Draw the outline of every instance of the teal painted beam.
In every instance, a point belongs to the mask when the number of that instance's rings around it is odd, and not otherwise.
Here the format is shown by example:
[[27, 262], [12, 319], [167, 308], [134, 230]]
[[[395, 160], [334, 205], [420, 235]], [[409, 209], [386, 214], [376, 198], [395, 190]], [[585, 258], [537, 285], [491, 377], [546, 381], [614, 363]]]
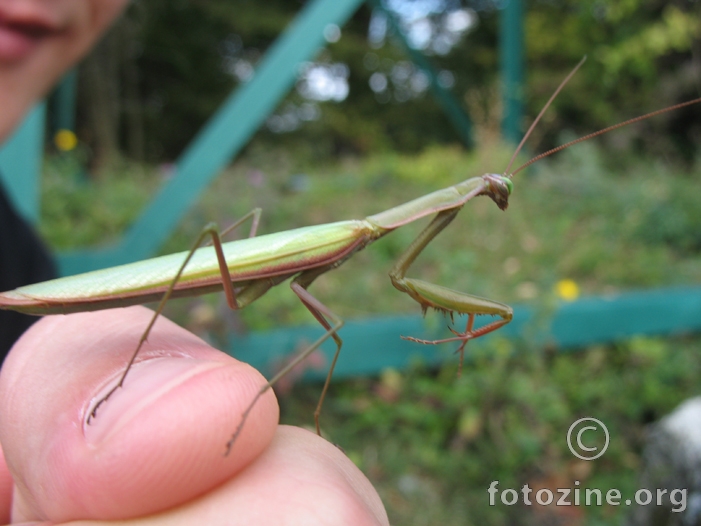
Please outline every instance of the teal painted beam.
[[29, 223], [37, 223], [39, 218], [40, 202], [39, 196], [40, 180], [40, 173], [43, 150], [44, 132], [44, 124], [46, 109], [45, 103], [40, 103], [30, 112], [21, 125], [5, 143], [0, 151], [0, 180], [17, 210]]
[[388, 21], [389, 26], [402, 44], [405, 51], [414, 63], [429, 79], [431, 90], [433, 94], [463, 142], [469, 148], [475, 144], [472, 137], [472, 124], [468, 115], [457, 101], [450, 91], [443, 87], [439, 80], [437, 72], [425, 55], [411, 46], [398, 21], [396, 16], [385, 8], [380, 0], [369, 0], [369, 4], [384, 14]]
[[[587, 298], [559, 305], [553, 313], [537, 313], [531, 307], [515, 306], [513, 321], [502, 329], [468, 344], [468, 348], [484, 344], [494, 338], [521, 339], [539, 344], [550, 344], [562, 349], [575, 349], [594, 344], [607, 343], [639, 335], [646, 336], [668, 335], [701, 332], [701, 287], [686, 287], [622, 293], [614, 296]], [[376, 374], [388, 367], [404, 369], [417, 359], [430, 365], [437, 365], [447, 360], [455, 361], [456, 343], [429, 346], [401, 340], [400, 335], [409, 335], [426, 339], [439, 339], [451, 335], [445, 330], [446, 322], [436, 313], [430, 313], [425, 319], [418, 315], [380, 317], [362, 320], [348, 320], [339, 334], [345, 342], [334, 375], [335, 379]], [[276, 366], [293, 352], [319, 337], [323, 332], [318, 326], [305, 326], [231, 337], [228, 353], [248, 363], [270, 376]], [[333, 343], [326, 342], [322, 349], [328, 365], [335, 349]], [[319, 380], [325, 377], [327, 368], [316, 371], [307, 371], [305, 378]]]
[[521, 126], [522, 122], [524, 92], [523, 88], [524, 66], [523, 7], [522, 0], [507, 0], [501, 15], [501, 23], [500, 48], [502, 76], [502, 96], [504, 112], [502, 124], [502, 135], [508, 141], [515, 144], [520, 142], [523, 134]]
[[326, 43], [322, 32], [330, 24], [343, 25], [363, 0], [315, 0], [308, 2], [296, 18], [270, 48], [256, 70], [253, 78], [234, 92], [198, 134], [177, 162], [175, 173], [125, 235], [119, 244], [101, 251], [85, 250], [58, 255], [61, 274], [68, 275], [139, 260], [152, 256], [167, 238], [185, 213], [215, 176], [234, 158], [286, 94], [296, 80], [300, 64], [313, 59], [314, 55]]
[[75, 131], [76, 99], [77, 87], [78, 79], [77, 70], [74, 69], [65, 74], [51, 96], [52, 114], [51, 131], [54, 136], [59, 130], [64, 130]]
[[576, 348], [598, 343], [605, 343], [623, 339], [638, 335], [647, 336], [692, 333], [701, 331], [701, 287], [654, 289], [603, 297], [585, 298], [576, 302], [564, 304], [560, 307], [554, 316], [549, 336], [556, 345], [565, 348]]

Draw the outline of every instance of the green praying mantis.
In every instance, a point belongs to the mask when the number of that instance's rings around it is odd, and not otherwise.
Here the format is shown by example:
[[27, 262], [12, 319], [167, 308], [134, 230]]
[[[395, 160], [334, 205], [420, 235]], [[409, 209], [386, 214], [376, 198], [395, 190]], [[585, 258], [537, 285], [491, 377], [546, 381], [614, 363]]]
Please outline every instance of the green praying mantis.
[[[338, 332], [344, 322], [308, 291], [308, 287], [321, 275], [338, 267], [363, 248], [400, 227], [429, 215], [436, 215], [399, 258], [389, 273], [392, 285], [418, 302], [424, 312], [430, 308], [452, 315], [456, 313], [468, 315], [464, 331], [452, 329], [453, 337], [429, 341], [408, 337], [402, 338], [425, 344], [459, 342], [460, 368], [463, 361], [465, 346], [471, 340], [497, 330], [512, 319], [512, 308], [504, 304], [406, 276], [411, 265], [429, 243], [450, 224], [464, 205], [476, 196], [489, 196], [501, 210], [506, 210], [513, 189], [512, 176], [537, 160], [574, 144], [642, 119], [700, 102], [700, 98], [650, 113], [601, 130], [539, 155], [512, 172], [508, 172], [517, 154], [551, 102], [584, 61], [584, 58], [559, 86], [533, 123], [516, 150], [504, 174], [484, 174], [360, 220], [349, 220], [256, 236], [261, 210], [256, 208], [220, 234], [216, 224], [207, 225], [190, 251], [165, 256], [22, 287], [0, 294], [0, 308], [38, 315], [89, 311], [161, 301], [115, 387], [92, 407], [87, 423], [96, 417], [98, 408], [121, 386], [160, 313], [170, 298], [198, 295], [223, 289], [228, 304], [233, 310], [246, 307], [275, 286], [291, 278], [291, 290], [324, 328], [325, 333], [264, 385], [250, 402], [226, 445], [225, 456], [229, 453], [258, 399], [283, 376], [331, 337], [335, 342], [336, 350], [314, 414], [316, 429], [320, 435], [319, 416], [342, 345]], [[221, 237], [250, 218], [252, 222], [249, 238], [225, 243], [221, 242]], [[473, 327], [477, 315], [490, 315], [499, 318], [478, 328]], [[207, 236], [211, 238], [210, 246], [199, 247]]]

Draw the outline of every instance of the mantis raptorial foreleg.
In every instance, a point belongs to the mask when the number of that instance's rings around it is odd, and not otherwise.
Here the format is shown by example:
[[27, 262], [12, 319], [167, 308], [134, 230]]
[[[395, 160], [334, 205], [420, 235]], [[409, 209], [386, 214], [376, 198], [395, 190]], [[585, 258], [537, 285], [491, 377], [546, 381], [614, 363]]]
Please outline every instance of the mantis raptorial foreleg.
[[217, 225], [213, 223], [206, 225], [199, 235], [159, 303], [146, 329], [140, 339], [117, 384], [102, 398], [98, 401], [90, 412], [87, 419], [88, 424], [95, 418], [98, 408], [118, 389], [122, 387], [127, 375], [143, 345], [146, 341], [157, 319], [161, 314], [172, 294], [187, 265], [196, 251], [208, 235], [212, 238], [209, 244], [213, 244], [222, 278], [222, 283], [228, 305], [233, 309], [239, 309], [263, 295], [272, 285], [264, 286], [268, 283], [264, 281], [258, 281], [240, 291], [238, 300], [222, 248], [221, 237], [238, 227], [249, 218], [253, 218], [251, 228], [249, 232], [249, 238], [256, 235], [261, 213], [261, 208], [255, 208], [220, 233]]
[[[456, 337], [438, 340], [424, 340], [412, 337], [403, 337], [404, 339], [426, 344], [436, 344], [454, 341], [462, 341], [456, 352], [460, 354], [458, 377], [461, 373], [464, 357], [464, 349], [468, 341], [493, 331], [510, 322], [513, 316], [512, 308], [504, 304], [423, 281], [405, 277], [406, 273], [411, 265], [428, 244], [447, 226], [453, 221], [460, 208], [441, 211], [407, 248], [389, 273], [390, 278], [395, 288], [409, 295], [420, 304], [424, 312], [429, 308], [452, 314], [455, 312], [469, 315], [464, 333], [450, 329]], [[502, 319], [488, 324], [476, 330], [473, 329], [475, 315], [488, 315], [499, 315]]]

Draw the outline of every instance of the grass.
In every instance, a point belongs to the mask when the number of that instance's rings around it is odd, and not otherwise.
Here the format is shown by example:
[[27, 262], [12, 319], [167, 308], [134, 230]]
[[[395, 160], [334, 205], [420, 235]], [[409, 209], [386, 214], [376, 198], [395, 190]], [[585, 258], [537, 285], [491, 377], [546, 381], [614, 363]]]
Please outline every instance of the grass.
[[[481, 352], [457, 381], [454, 363], [437, 372], [418, 365], [410, 371], [385, 371], [381, 376], [334, 384], [322, 422], [332, 441], [341, 445], [377, 486], [395, 524], [607, 524], [620, 522], [626, 507], [577, 508], [573, 510], [488, 506], [486, 490], [492, 480], [499, 480], [502, 488], [548, 487], [580, 480], [585, 487], [616, 488], [633, 493], [647, 424], [699, 392], [699, 338], [637, 339], [570, 354], [502, 340]], [[487, 198], [468, 203], [456, 220], [419, 258], [409, 275], [505, 302], [546, 302], [561, 279], [573, 280], [585, 296], [646, 287], [701, 284], [701, 216], [698, 212], [701, 189], [701, 166], [684, 168], [619, 152], [608, 156], [593, 144], [582, 144], [517, 175], [509, 210], [504, 214]], [[350, 218], [361, 218], [461, 180], [506, 166], [510, 152], [495, 144], [469, 154], [458, 148], [435, 147], [410, 157], [388, 153], [317, 166], [301, 151], [291, 155], [252, 148], [210, 187], [161, 252], [184, 250], [208, 220], [226, 224], [257, 206], [264, 208], [261, 233]], [[42, 232], [58, 248], [99, 243], [128, 224], [160, 180], [157, 170], [122, 166], [90, 183], [75, 178], [76, 169], [65, 159], [49, 164]], [[358, 254], [341, 268], [322, 276], [310, 290], [343, 318], [418, 311], [415, 302], [394, 290], [385, 274], [424, 223], [403, 228]], [[230, 326], [258, 330], [313, 321], [286, 286], [280, 286], [240, 313], [229, 314], [226, 322], [211, 322], [222, 301], [216, 296], [190, 302], [174, 302], [170, 315], [210, 335]], [[592, 415], [606, 422], [613, 436], [610, 451], [596, 463], [579, 463], [567, 450], [563, 434], [577, 417]], [[319, 386], [300, 385], [281, 400], [284, 422], [309, 424]]]
[[[375, 484], [388, 508], [393, 524], [429, 525], [504, 524], [619, 524], [627, 509], [608, 506], [570, 509], [515, 506], [489, 506], [487, 490], [491, 482], [498, 479], [501, 488], [552, 488], [573, 487], [574, 480], [582, 481], [582, 488], [617, 489], [630, 498], [637, 488], [637, 475], [646, 432], [646, 424], [670, 411], [683, 399], [698, 392], [698, 380], [701, 369], [697, 340], [636, 339], [615, 345], [601, 346], [579, 353], [554, 353], [502, 341], [481, 353], [458, 380], [454, 364], [435, 372], [418, 367], [406, 372], [387, 371], [377, 379], [360, 379], [333, 387], [322, 421], [332, 441], [339, 443]], [[577, 418], [592, 416], [605, 422], [611, 434], [611, 443], [604, 457], [592, 463], [577, 460], [567, 449], [565, 437], [568, 428]], [[308, 422], [319, 390], [304, 386], [282, 401], [285, 417], [291, 423]]]

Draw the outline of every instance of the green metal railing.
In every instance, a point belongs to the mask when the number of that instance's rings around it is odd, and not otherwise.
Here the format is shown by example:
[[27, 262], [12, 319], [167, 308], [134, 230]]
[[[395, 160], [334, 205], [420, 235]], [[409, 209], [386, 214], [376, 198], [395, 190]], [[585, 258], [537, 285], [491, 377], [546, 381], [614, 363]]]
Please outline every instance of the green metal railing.
[[52, 134], [62, 130], [75, 131], [76, 98], [78, 79], [77, 69], [74, 69], [64, 75], [51, 97], [52, 99], [51, 103], [53, 111], [53, 118], [51, 124], [51, 130]]
[[[636, 336], [665, 336], [701, 332], [701, 286], [683, 288], [670, 288], [624, 293], [613, 296], [585, 298], [574, 302], [560, 304], [551, 312], [537, 312], [532, 307], [515, 306], [513, 321], [499, 330], [468, 344], [467, 351], [475, 346], [488, 345], [490, 340], [501, 338], [526, 341], [536, 345], [547, 344], [559, 349], [573, 350], [594, 344], [614, 342]], [[348, 320], [339, 333], [344, 343], [334, 375], [336, 379], [377, 373], [388, 367], [404, 369], [417, 360], [429, 365], [436, 365], [445, 361], [457, 361], [454, 352], [458, 344], [422, 345], [400, 339], [400, 335], [409, 335], [428, 340], [450, 337], [444, 320], [437, 313], [430, 313], [425, 319], [418, 315], [375, 317], [363, 320]], [[294, 351], [299, 351], [324, 333], [319, 326], [310, 325], [231, 337], [227, 352], [268, 374]], [[324, 343], [322, 350], [328, 365], [335, 350], [333, 341]], [[326, 366], [318, 371], [307, 371], [306, 378], [323, 379], [328, 371]]]
[[36, 223], [39, 218], [40, 173], [43, 147], [43, 134], [46, 109], [46, 105], [42, 102], [31, 111], [22, 124], [4, 144], [0, 151], [0, 182], [7, 191], [9, 197], [16, 207], [19, 213], [29, 222]]
[[515, 144], [520, 143], [523, 133], [521, 126], [523, 117], [524, 79], [524, 48], [523, 25], [523, 8], [521, 0], [509, 0], [502, 12], [501, 21], [500, 49], [501, 61], [502, 96], [504, 112], [502, 124], [502, 134], [505, 139]]

